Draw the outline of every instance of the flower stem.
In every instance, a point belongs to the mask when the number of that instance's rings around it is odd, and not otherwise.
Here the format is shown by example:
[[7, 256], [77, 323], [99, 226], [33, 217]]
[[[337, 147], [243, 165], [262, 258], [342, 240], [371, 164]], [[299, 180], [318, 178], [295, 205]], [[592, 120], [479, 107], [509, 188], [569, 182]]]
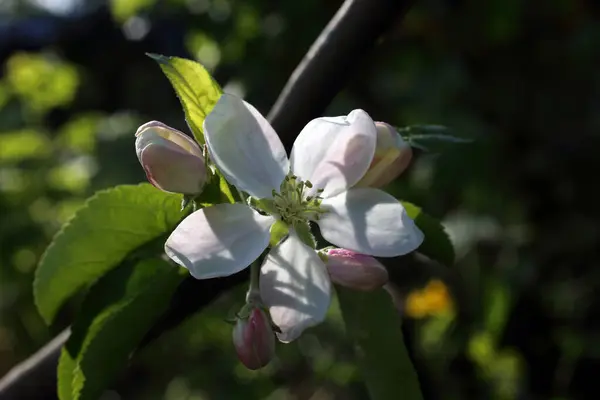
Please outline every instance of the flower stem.
[[406, 400], [423, 400], [420, 388], [418, 377], [405, 347], [401, 329], [401, 319], [394, 307], [390, 296], [382, 289], [371, 292], [360, 292], [338, 287], [337, 292], [340, 306], [346, 326], [346, 332], [353, 344], [356, 358], [370, 396], [371, 400], [401, 399]]
[[247, 304], [248, 303], [260, 304], [261, 300], [260, 299], [260, 287], [259, 289], [260, 269], [261, 265], [258, 260], [252, 263], [250, 267], [251, 271], [250, 276], [250, 284], [246, 297]]

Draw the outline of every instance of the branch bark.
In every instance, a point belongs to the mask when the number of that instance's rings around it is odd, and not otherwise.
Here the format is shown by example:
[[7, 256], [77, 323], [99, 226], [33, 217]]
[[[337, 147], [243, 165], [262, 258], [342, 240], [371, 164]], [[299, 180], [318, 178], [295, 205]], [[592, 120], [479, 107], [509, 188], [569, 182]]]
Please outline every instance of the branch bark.
[[289, 79], [268, 116], [273, 126], [280, 136], [286, 148], [290, 149], [296, 137], [307, 122], [314, 118], [321, 116], [333, 99], [343, 88], [347, 81], [356, 70], [362, 60], [366, 59], [380, 37], [405, 15], [415, 0], [346, 0], [338, 11], [316, 40]]
[[11, 370], [0, 381], [0, 400], [40, 399], [40, 400], [56, 398], [56, 368], [61, 349], [71, 332], [66, 329], [34, 354]]
[[[285, 146], [289, 149], [301, 129], [308, 121], [321, 115], [359, 65], [358, 60], [364, 60], [374, 47], [378, 39], [406, 13], [414, 0], [346, 0], [316, 40], [289, 79], [268, 116], [273, 126], [280, 136]], [[15, 367], [0, 381], [0, 400], [42, 399], [50, 393], [56, 393], [56, 367], [62, 346], [68, 338], [69, 331], [65, 330], [31, 357]], [[210, 303], [219, 293], [215, 293], [205, 304]]]

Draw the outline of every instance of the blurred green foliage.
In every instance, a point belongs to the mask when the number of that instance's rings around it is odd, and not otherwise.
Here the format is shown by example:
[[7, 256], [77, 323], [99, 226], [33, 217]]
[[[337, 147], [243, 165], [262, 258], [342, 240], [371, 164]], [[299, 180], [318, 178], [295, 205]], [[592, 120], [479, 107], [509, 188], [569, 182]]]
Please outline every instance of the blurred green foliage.
[[[417, 204], [434, 217], [442, 218], [457, 251], [454, 267], [427, 263], [417, 268], [401, 262], [390, 271], [398, 290], [394, 300], [402, 311], [411, 297], [421, 299], [432, 281], [444, 282], [453, 310], [405, 318], [404, 329], [418, 366], [426, 398], [561, 399], [593, 398], [595, 371], [600, 370], [600, 303], [594, 294], [599, 288], [600, 216], [593, 172], [598, 166], [600, 86], [600, 22], [592, 4], [581, 0], [524, 1], [424, 0], [365, 58], [356, 57], [360, 69], [327, 112], [335, 116], [359, 107], [394, 125], [437, 124], [451, 127], [457, 135], [475, 140], [469, 144], [449, 144], [432, 155], [418, 153], [409, 172], [388, 189], [396, 196]], [[340, 0], [289, 2], [214, 0], [101, 0], [84, 2], [70, 18], [52, 16], [31, 2], [9, 2], [0, 12], [0, 22], [24, 27], [0, 37], [0, 374], [36, 350], [70, 321], [77, 301], [68, 305], [56, 324], [48, 329], [35, 309], [31, 292], [34, 269], [48, 241], [93, 192], [117, 184], [143, 182], [144, 174], [133, 152], [133, 135], [138, 125], [154, 118], [187, 132], [179, 103], [157, 66], [143, 54], [153, 52], [198, 59], [213, 73], [226, 92], [244, 95], [265, 114], [302, 56], [340, 4]], [[334, 304], [328, 322], [306, 333], [296, 344], [278, 346], [278, 359], [258, 373], [245, 370], [237, 361], [230, 342], [231, 328], [224, 320], [241, 306], [245, 289], [240, 286], [143, 350], [112, 392], [126, 399], [364, 399], [367, 395], [357, 373], [349, 343], [345, 341], [339, 309]], [[49, 42], [38, 39], [30, 18], [42, 18], [33, 22], [61, 32]], [[12, 35], [24, 35], [23, 30], [32, 35], [11, 41]]]

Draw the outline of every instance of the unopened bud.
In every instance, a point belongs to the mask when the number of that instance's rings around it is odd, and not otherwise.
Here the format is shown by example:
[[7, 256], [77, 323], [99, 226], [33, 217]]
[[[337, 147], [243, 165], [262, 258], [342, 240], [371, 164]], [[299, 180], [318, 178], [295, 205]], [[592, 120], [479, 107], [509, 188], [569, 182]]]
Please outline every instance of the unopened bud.
[[266, 366], [274, 356], [275, 352], [275, 336], [268, 317], [262, 309], [256, 307], [252, 309], [247, 317], [239, 317], [233, 331], [233, 343], [239, 359], [248, 369], [255, 370]]
[[136, 133], [136, 140], [135, 144], [137, 156], [146, 173], [148, 180], [156, 187], [167, 192], [190, 194], [197, 194], [201, 192], [207, 178], [207, 172], [204, 157], [200, 148], [193, 140], [181, 132], [160, 122], [153, 121], [140, 126]]
[[389, 278], [388, 273], [384, 266], [373, 257], [344, 249], [329, 249], [327, 252], [327, 260], [326, 265], [332, 281], [335, 283], [355, 290], [368, 291], [374, 290], [381, 287], [387, 283]]
[[361, 187], [373, 187], [378, 188], [386, 185], [392, 181], [405, 171], [409, 164], [412, 158], [412, 151], [411, 147], [401, 136], [392, 125], [382, 122], [375, 122], [377, 130], [377, 140], [375, 153], [369, 169], [356, 186]]

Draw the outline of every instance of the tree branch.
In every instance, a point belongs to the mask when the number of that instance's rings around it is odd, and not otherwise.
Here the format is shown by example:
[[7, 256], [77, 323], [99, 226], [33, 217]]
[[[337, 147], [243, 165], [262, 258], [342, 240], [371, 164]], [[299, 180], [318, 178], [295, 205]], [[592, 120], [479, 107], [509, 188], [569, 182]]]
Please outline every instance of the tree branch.
[[[38, 399], [42, 400], [46, 398], [51, 399], [56, 397], [56, 368], [61, 349], [63, 345], [66, 341], [70, 333], [69, 329], [66, 329], [34, 354], [11, 370], [0, 381], [0, 400]], [[49, 393], [52, 397], [47, 397]]]
[[338, 11], [316, 40], [289, 79], [268, 116], [272, 124], [281, 138], [286, 148], [290, 149], [296, 137], [307, 122], [314, 118], [321, 116], [336, 95], [342, 90], [348, 79], [374, 47], [378, 39], [394, 25], [408, 11], [414, 0], [346, 0]]
[[[402, 17], [412, 4], [413, 0], [346, 0], [315, 42], [291, 76], [269, 114], [269, 119], [288, 150], [303, 126], [310, 120], [321, 115], [359, 65], [357, 61], [365, 58], [378, 40], [398, 19]], [[31, 357], [15, 367], [0, 381], [0, 400], [39, 399], [50, 393], [56, 393], [56, 367], [62, 346], [68, 338], [69, 331], [65, 330]], [[214, 293], [203, 305], [210, 303], [219, 293]]]

